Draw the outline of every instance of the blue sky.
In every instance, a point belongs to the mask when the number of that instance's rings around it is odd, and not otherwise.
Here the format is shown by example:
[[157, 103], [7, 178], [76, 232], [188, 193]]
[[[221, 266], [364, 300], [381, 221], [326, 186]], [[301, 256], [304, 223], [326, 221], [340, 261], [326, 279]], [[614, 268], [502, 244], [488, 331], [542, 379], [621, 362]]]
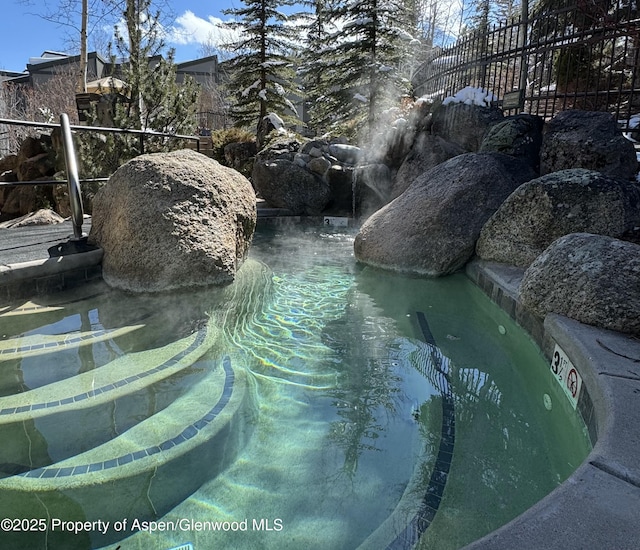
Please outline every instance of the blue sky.
[[[2, 0], [3, 29], [0, 35], [0, 69], [23, 72], [30, 57], [39, 57], [44, 50], [68, 51], [68, 36], [72, 29], [59, 26], [43, 19], [36, 14], [44, 12], [43, 0], [32, 0], [30, 6], [19, 0]], [[211, 37], [216, 41], [220, 33], [217, 23], [226, 18], [219, 11], [235, 4], [236, 8], [242, 4], [238, 1], [228, 0], [167, 0], [175, 15], [175, 22], [166, 29], [167, 43], [176, 50], [176, 62], [186, 61], [200, 56], [201, 44]], [[51, 5], [57, 5], [56, 0], [46, 0]]]

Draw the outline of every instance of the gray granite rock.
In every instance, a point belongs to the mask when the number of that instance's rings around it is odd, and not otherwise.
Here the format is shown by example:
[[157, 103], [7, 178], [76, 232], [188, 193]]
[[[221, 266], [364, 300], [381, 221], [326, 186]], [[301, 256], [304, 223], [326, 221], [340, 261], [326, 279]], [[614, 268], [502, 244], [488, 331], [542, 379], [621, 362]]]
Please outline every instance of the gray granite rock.
[[529, 164], [534, 170], [538, 171], [540, 162], [540, 151], [542, 139], [543, 118], [528, 114], [519, 114], [512, 116], [506, 117], [504, 121], [500, 122], [489, 128], [481, 144], [480, 152], [498, 152], [519, 158]]
[[104, 249], [102, 268], [104, 280], [112, 286], [133, 291], [152, 292], [192, 286], [230, 283], [246, 257], [256, 224], [256, 198], [250, 182], [238, 172], [194, 151], [183, 150], [170, 153], [158, 153], [139, 156], [121, 166], [95, 196], [91, 231], [88, 240]]
[[316, 215], [321, 213], [330, 200], [330, 186], [325, 180], [287, 159], [277, 159], [264, 161], [259, 158], [254, 164], [252, 182], [259, 194], [273, 207], [287, 209], [296, 214]]
[[540, 173], [544, 174], [571, 168], [583, 168], [600, 171], [608, 175], [625, 179], [633, 179], [638, 171], [638, 164], [633, 144], [623, 136], [617, 125], [614, 116], [608, 113], [572, 110], [568, 110], [559, 113], [544, 126], [540, 158]]
[[474, 105], [467, 105], [463, 103], [450, 104], [438, 106], [432, 113], [431, 132], [449, 142], [457, 144], [466, 151], [475, 152], [479, 151], [483, 139], [490, 127], [504, 119], [503, 111], [496, 107], [485, 107]]
[[569, 233], [586, 232], [619, 238], [627, 232], [640, 225], [640, 187], [633, 183], [604, 175], [600, 172], [583, 169], [573, 169], [551, 173], [525, 183], [509, 196], [482, 229], [476, 250], [479, 257], [526, 268], [556, 239]]
[[573, 233], [554, 241], [531, 265], [525, 272], [519, 291], [519, 297], [522, 304], [540, 317], [552, 312], [564, 315], [586, 324], [640, 336], [640, 246], [635, 244], [605, 236], [585, 233]]
[[396, 271], [436, 276], [451, 273], [462, 267], [471, 258], [482, 226], [512, 191], [535, 175], [532, 169], [517, 159], [497, 153], [478, 154], [468, 153], [453, 158], [435, 167], [416, 179], [403, 194], [373, 214], [363, 225], [355, 240], [354, 247], [356, 258], [362, 263]]

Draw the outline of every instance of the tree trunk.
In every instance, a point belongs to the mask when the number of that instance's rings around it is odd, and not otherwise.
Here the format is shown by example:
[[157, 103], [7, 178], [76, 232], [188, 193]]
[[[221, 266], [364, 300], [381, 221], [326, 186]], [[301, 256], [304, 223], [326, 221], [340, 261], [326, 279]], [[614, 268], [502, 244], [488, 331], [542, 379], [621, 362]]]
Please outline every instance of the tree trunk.
[[87, 42], [88, 5], [88, 0], [82, 0], [81, 28], [80, 39], [80, 52], [79, 83], [78, 90], [83, 93], [86, 93], [87, 89], [87, 67], [88, 63]]

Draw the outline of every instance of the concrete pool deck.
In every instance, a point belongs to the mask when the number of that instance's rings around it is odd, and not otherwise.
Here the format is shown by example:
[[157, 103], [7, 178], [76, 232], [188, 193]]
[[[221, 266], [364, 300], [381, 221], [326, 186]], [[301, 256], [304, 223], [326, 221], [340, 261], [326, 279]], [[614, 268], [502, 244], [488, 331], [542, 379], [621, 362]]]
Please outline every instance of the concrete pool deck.
[[[23, 298], [56, 291], [101, 278], [102, 249], [56, 257], [49, 257], [48, 248], [66, 241], [73, 235], [73, 226], [69, 220], [59, 224], [43, 226], [32, 226], [8, 229], [0, 229], [0, 304]], [[83, 231], [88, 232], [90, 227], [90, 218], [86, 218]]]
[[[102, 254], [101, 249], [50, 258], [48, 248], [69, 240], [73, 235], [73, 224], [68, 220], [59, 224], [0, 229], [0, 304], [23, 298], [59, 291], [80, 284], [101, 278], [102, 274], [101, 266]], [[300, 223], [301, 218], [284, 209], [270, 207], [258, 199], [257, 208], [258, 219], [272, 223]], [[84, 234], [88, 234], [91, 226], [91, 216], [85, 216], [82, 229]], [[322, 223], [322, 217], [317, 218], [318, 223]]]
[[[595, 548], [629, 550], [640, 547], [640, 352], [640, 340], [618, 333], [597, 329], [551, 313], [543, 321], [524, 309], [517, 300], [517, 290], [524, 270], [504, 265], [475, 260], [467, 266], [466, 275], [533, 337], [548, 358], [552, 357], [556, 346], [560, 347], [581, 376], [582, 386], [577, 407], [585, 422], [594, 446], [588, 457], [566, 481], [531, 508], [504, 526], [469, 545], [469, 549], [588, 549]], [[49, 293], [101, 277], [102, 250], [98, 250], [48, 259], [47, 248], [53, 244], [48, 239], [34, 247], [31, 258], [17, 257], [14, 247], [5, 239], [16, 239], [23, 229], [0, 231], [0, 304], [31, 295]], [[70, 234], [70, 225], [56, 229]]]

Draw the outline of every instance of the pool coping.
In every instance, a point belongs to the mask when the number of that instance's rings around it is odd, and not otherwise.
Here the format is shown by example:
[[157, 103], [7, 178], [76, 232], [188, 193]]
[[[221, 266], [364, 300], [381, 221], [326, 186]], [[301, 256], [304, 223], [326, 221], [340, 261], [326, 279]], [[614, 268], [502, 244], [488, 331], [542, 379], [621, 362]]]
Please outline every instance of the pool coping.
[[101, 264], [103, 255], [103, 249], [99, 248], [90, 251], [17, 263], [5, 264], [0, 264], [0, 304], [59, 291], [87, 282], [101, 278], [102, 274]]
[[548, 359], [558, 344], [582, 376], [583, 388], [578, 406], [594, 444], [592, 451], [572, 475], [551, 493], [512, 521], [467, 546], [467, 550], [504, 549], [534, 549], [613, 548], [617, 550], [636, 549], [640, 543], [640, 431], [637, 412], [640, 395], [640, 341], [628, 335], [593, 327], [553, 313], [541, 319], [528, 312], [518, 300], [518, 287], [525, 270], [511, 266], [475, 259], [467, 265], [466, 275], [531, 335]]

